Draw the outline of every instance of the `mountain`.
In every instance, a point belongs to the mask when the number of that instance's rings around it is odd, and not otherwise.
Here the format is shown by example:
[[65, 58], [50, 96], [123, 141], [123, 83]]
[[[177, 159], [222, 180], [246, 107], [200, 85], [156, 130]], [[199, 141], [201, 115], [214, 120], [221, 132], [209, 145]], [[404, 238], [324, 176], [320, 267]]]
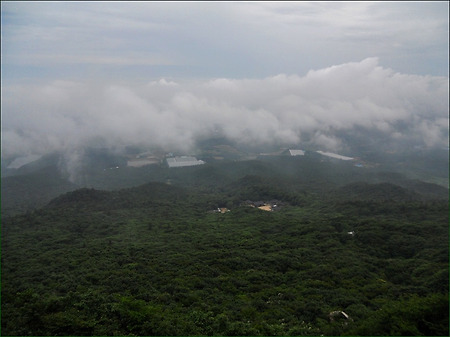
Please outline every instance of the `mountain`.
[[[108, 171], [110, 182], [90, 177], [91, 181], [110, 186], [135, 185], [105, 190], [89, 187], [71, 190], [28, 212], [2, 218], [2, 333], [6, 335], [371, 335], [448, 335], [448, 189], [375, 169], [362, 170], [349, 163], [323, 161], [306, 157], [302, 158], [277, 157], [246, 161], [222, 161], [195, 167], [171, 169], [158, 166]], [[265, 211], [253, 206], [248, 200], [266, 202], [275, 198], [279, 206], [275, 211]], [[32, 178], [46, 177], [39, 169]], [[48, 169], [47, 181], [57, 173]], [[32, 180], [29, 186], [39, 186], [38, 181]], [[218, 212], [217, 207], [228, 208], [226, 212]], [[7, 178], [25, 179], [28, 175]]]
[[[137, 186], [150, 182], [159, 182], [205, 189], [204, 193], [215, 191], [222, 191], [246, 176], [261, 176], [268, 185], [279, 185], [286, 189], [294, 192], [300, 190], [315, 191], [323, 195], [332, 189], [348, 184], [362, 182], [371, 184], [390, 183], [411, 190], [428, 199], [448, 197], [448, 187], [413, 178], [394, 170], [386, 169], [394, 162], [391, 158], [386, 165], [376, 165], [368, 164], [363, 167], [356, 167], [353, 161], [328, 160], [309, 151], [303, 156], [292, 157], [285, 155], [260, 156], [256, 159], [242, 160], [245, 155], [235, 144], [229, 143], [222, 144], [220, 138], [202, 142], [203, 149], [200, 153], [207, 162], [206, 165], [173, 169], [157, 164], [140, 167], [130, 167], [126, 165], [128, 153], [121, 155], [99, 148], [88, 148], [71, 155], [65, 154], [55, 154], [43, 157], [18, 169], [2, 171], [2, 202], [1, 209], [3, 217], [29, 211], [43, 206], [61, 193], [84, 187], [105, 190], [115, 190]], [[434, 179], [438, 181], [442, 175], [444, 159], [440, 152], [427, 158], [433, 158], [439, 168]], [[226, 155], [232, 149], [239, 152], [241, 160], [228, 160]], [[207, 154], [210, 148], [214, 148], [223, 160], [212, 159]], [[158, 156], [163, 156], [160, 150], [155, 150]], [[248, 158], [258, 156], [247, 153]], [[408, 160], [413, 157], [404, 155]], [[400, 156], [399, 162], [405, 159]]]

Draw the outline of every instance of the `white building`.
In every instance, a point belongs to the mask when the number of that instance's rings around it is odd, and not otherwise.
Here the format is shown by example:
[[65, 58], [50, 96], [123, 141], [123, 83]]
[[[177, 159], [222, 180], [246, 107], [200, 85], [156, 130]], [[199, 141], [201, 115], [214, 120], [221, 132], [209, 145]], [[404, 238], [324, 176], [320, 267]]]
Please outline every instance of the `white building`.
[[333, 153], [320, 151], [315, 151], [318, 153], [322, 155], [337, 159], [344, 160], [352, 160], [355, 158], [349, 157], [348, 157]]
[[136, 159], [128, 160], [127, 165], [127, 166], [132, 167], [140, 167], [153, 164], [157, 164], [160, 163], [160, 160], [156, 158], [140, 158]]
[[289, 149], [289, 152], [291, 156], [301, 156], [305, 155], [305, 152], [302, 150]]
[[197, 160], [197, 158], [190, 156], [181, 156], [179, 157], [175, 157], [167, 158], [166, 160], [169, 167], [169, 168], [178, 167], [194, 166], [199, 165], [205, 164], [205, 162], [201, 160]]

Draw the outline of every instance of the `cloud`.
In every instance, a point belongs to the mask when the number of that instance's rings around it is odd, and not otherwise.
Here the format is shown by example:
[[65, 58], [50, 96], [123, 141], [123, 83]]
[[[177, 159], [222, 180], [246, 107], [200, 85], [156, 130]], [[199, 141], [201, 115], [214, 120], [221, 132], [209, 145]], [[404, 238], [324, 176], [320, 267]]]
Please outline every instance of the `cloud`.
[[371, 55], [378, 55], [385, 65], [406, 73], [448, 75], [448, 3], [440, 2], [203, 2], [25, 2], [4, 1], [2, 5], [2, 72], [4, 79], [15, 80], [19, 77], [57, 79], [63, 69], [73, 80], [85, 76], [107, 78], [131, 78], [130, 67], [138, 68], [137, 74], [155, 74], [155, 68], [160, 67], [162, 76], [199, 77], [248, 77], [259, 78], [283, 72], [304, 74], [310, 69], [322, 68], [328, 65], [363, 59]]
[[264, 146], [300, 144], [322, 150], [336, 151], [348, 145], [350, 137], [355, 129], [366, 130], [386, 141], [428, 146], [448, 146], [448, 78], [400, 74], [379, 65], [377, 58], [368, 58], [358, 62], [352, 62], [310, 71], [304, 76], [282, 74], [259, 79], [234, 79], [226, 78], [177, 81], [165, 78], [144, 84], [128, 83], [54, 81], [49, 83], [16, 85], [3, 87], [2, 112], [2, 157], [63, 151], [73, 153], [85, 146], [98, 143], [111, 148], [134, 144], [169, 148], [188, 151], [194, 148], [197, 140], [219, 133], [232, 140]]

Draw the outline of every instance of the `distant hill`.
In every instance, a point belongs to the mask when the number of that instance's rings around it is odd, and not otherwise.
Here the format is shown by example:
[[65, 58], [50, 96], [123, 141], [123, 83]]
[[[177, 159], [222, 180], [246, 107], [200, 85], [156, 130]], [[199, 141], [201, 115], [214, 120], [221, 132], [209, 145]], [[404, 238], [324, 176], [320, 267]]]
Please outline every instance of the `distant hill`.
[[54, 198], [63, 193], [79, 188], [79, 186], [70, 182], [64, 177], [56, 166], [51, 166], [37, 169], [28, 174], [24, 174], [5, 177], [1, 179], [1, 209], [2, 217], [13, 215], [30, 211], [43, 206]]
[[[378, 184], [388, 183], [405, 188], [408, 192], [396, 196], [409, 198], [408, 193], [413, 192], [425, 199], [448, 198], [448, 188], [417, 180], [408, 179], [402, 174], [377, 168], [363, 167], [356, 167], [351, 163], [336, 161], [322, 161], [319, 156], [263, 156], [258, 159], [237, 161], [224, 159], [207, 163], [198, 167], [190, 167], [171, 169], [158, 165], [150, 165], [138, 168], [126, 167], [125, 161], [100, 149], [91, 149], [85, 153], [86, 162], [79, 168], [77, 183], [70, 181], [70, 174], [64, 170], [63, 159], [59, 155], [47, 156], [13, 171], [2, 177], [2, 215], [7, 216], [35, 209], [44, 205], [59, 194], [82, 187], [104, 190], [115, 190], [137, 186], [150, 182], [166, 183], [179, 186], [201, 188], [206, 193], [214, 193], [226, 190], [240, 184], [244, 187], [252, 183], [241, 179], [252, 176], [260, 177], [263, 181], [250, 188], [263, 188], [273, 190], [269, 194], [281, 194], [274, 191], [279, 187], [292, 194], [297, 192], [326, 194], [343, 186], [355, 183]], [[369, 187], [354, 185], [355, 189], [364, 189]], [[402, 192], [385, 190], [385, 194]], [[349, 187], [349, 195], [356, 192]], [[210, 146], [217, 146], [213, 142]], [[249, 188], [245, 193], [250, 193]], [[363, 192], [360, 196], [365, 197]]]
[[335, 191], [336, 196], [342, 200], [374, 201], [380, 202], [397, 201], [397, 202], [402, 201], [406, 202], [413, 201], [418, 201], [423, 199], [420, 194], [402, 187], [389, 183], [370, 184], [366, 183], [358, 182], [343, 186]]
[[172, 186], [163, 183], [153, 182], [139, 186], [118, 191], [105, 191], [86, 188], [79, 189], [63, 194], [49, 202], [47, 208], [72, 208], [94, 211], [94, 210], [101, 211], [114, 209], [152, 207], [162, 201], [166, 202], [169, 201], [174, 204], [180, 199], [187, 198], [188, 194], [186, 190], [180, 187]]

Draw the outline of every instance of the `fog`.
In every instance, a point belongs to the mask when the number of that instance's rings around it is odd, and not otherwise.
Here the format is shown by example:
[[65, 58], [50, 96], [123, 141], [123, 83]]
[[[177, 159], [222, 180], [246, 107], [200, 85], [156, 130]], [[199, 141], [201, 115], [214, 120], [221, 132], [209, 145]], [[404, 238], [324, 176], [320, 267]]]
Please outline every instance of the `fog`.
[[219, 135], [238, 142], [262, 146], [285, 145], [306, 145], [325, 151], [341, 151], [347, 149], [353, 134], [366, 135], [372, 144], [386, 144], [407, 147], [447, 147], [449, 134], [448, 78], [402, 74], [380, 66], [377, 58], [368, 58], [358, 62], [352, 62], [311, 71], [303, 75], [280, 74], [260, 79], [240, 79], [224, 78], [197, 80], [160, 79], [137, 83], [90, 81], [80, 82], [59, 80], [46, 83], [27, 83], [4, 87], [2, 101], [2, 158], [30, 155], [41, 155], [57, 151], [72, 153], [85, 146], [100, 146], [113, 149], [128, 145], [155, 146], [188, 152], [194, 149], [197, 140]]

